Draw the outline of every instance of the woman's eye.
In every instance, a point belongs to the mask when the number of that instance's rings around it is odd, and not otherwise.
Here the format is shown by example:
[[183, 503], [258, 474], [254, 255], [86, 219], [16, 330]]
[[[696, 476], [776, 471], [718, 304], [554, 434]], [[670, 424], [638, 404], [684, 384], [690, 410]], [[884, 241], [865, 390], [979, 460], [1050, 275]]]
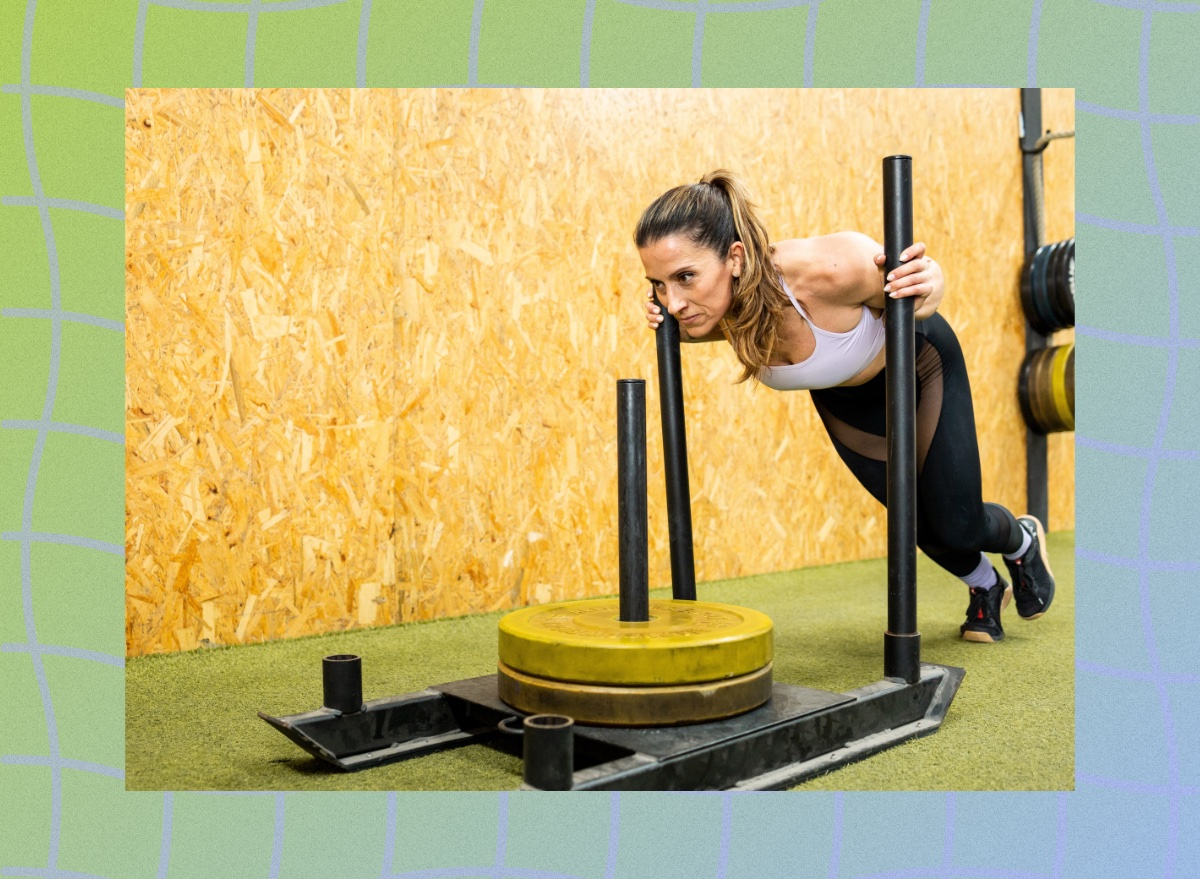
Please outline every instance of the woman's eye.
[[684, 273], [679, 276], [681, 283], [685, 284], [690, 283], [693, 277], [694, 277], [693, 273]]

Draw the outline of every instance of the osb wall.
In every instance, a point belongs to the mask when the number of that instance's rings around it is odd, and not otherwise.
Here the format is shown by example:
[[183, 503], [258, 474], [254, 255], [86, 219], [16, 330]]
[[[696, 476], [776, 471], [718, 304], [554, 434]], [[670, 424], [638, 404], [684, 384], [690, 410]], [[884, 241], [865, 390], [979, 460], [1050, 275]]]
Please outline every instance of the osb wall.
[[367, 92], [173, 92], [129, 92], [127, 104], [127, 425], [127, 650], [133, 654], [257, 640], [395, 619], [377, 600], [395, 584], [393, 524], [394, 382], [392, 323], [395, 199], [388, 167], [394, 152], [394, 102], [390, 95]]
[[[660, 191], [720, 166], [743, 175], [775, 239], [855, 228], [881, 238], [880, 158], [900, 151], [914, 155], [916, 233], [945, 267], [949, 282], [943, 312], [961, 333], [975, 390], [986, 495], [1021, 512], [1024, 505], [1024, 432], [1014, 390], [1024, 344], [1016, 283], [1023, 257], [1017, 91], [423, 91], [389, 92], [133, 92], [128, 101], [128, 651], [140, 654], [467, 613], [616, 591], [615, 379], [647, 378], [652, 587], [670, 583], [653, 334], [644, 327], [642, 269], [630, 239], [638, 214]], [[743, 383], [728, 345], [693, 345], [683, 351], [697, 567], [699, 581], [883, 555], [884, 514], [835, 459], [806, 394], [781, 394]], [[1048, 239], [1073, 235], [1073, 152], [1070, 141], [1056, 141], [1047, 154]], [[1069, 436], [1052, 440], [1052, 524], [1060, 529], [1073, 523], [1073, 452]], [[1073, 128], [1072, 94], [1046, 94], [1046, 127]]]

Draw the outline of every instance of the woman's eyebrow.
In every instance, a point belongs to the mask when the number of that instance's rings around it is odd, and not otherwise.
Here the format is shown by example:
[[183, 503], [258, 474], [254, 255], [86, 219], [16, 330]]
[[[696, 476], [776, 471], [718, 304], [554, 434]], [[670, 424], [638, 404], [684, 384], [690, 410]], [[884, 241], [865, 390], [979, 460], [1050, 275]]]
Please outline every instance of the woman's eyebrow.
[[[695, 268], [689, 265], [680, 268], [670, 274], [671, 277], [677, 277], [682, 274], [687, 273], [695, 273]], [[656, 279], [644, 275], [645, 279], [653, 283]]]

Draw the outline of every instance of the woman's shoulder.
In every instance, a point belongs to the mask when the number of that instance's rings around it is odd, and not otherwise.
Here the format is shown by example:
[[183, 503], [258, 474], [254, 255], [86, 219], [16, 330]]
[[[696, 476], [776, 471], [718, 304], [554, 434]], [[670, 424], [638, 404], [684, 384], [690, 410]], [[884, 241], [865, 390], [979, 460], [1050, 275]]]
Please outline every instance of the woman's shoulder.
[[883, 248], [868, 235], [855, 231], [843, 231], [808, 237], [786, 239], [773, 243], [775, 261], [782, 270], [807, 263], [865, 255], [869, 257]]
[[812, 238], [793, 238], [772, 242], [772, 260], [778, 269], [785, 274], [790, 270], [795, 270], [803, 266], [811, 249]]
[[772, 242], [772, 262], [786, 285], [794, 291], [811, 287], [815, 278], [814, 271], [819, 263], [813, 244], [814, 238], [796, 238]]
[[823, 235], [782, 240], [774, 243], [773, 261], [785, 277], [809, 277], [817, 278], [849, 268], [857, 269], [863, 262], [871, 263], [876, 252], [883, 249], [867, 235], [857, 232], [837, 232]]
[[864, 233], [849, 231], [776, 242], [774, 260], [786, 283], [794, 289], [803, 289], [810, 298], [838, 305], [860, 304], [875, 286], [879, 276], [873, 257], [883, 248]]

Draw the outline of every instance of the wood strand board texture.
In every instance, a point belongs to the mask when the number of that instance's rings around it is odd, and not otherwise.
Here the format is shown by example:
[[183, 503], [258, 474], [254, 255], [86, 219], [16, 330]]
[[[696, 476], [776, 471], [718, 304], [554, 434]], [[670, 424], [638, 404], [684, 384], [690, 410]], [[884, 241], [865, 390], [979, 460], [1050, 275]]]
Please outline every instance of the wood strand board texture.
[[395, 198], [388, 160], [394, 149], [393, 101], [376, 93], [343, 91], [131, 91], [127, 104], [127, 650], [134, 654], [246, 642], [395, 621], [395, 554], [392, 540], [393, 402], [392, 323]]
[[[670, 584], [653, 334], [644, 327], [645, 283], [630, 234], [640, 212], [659, 192], [720, 166], [742, 174], [774, 239], [857, 228], [881, 238], [880, 157], [901, 151], [915, 155], [916, 232], [945, 267], [950, 285], [943, 311], [962, 335], [975, 390], [987, 498], [1023, 509], [1023, 430], [1015, 392], [1023, 326], [1016, 289], [1022, 254], [1016, 92], [439, 90], [325, 95], [325, 104], [344, 111], [356, 100], [377, 104], [339, 132], [341, 153], [308, 149], [307, 161], [335, 162], [329, 178], [354, 180], [368, 202], [394, 179], [394, 210], [357, 239], [345, 227], [354, 192], [325, 191], [317, 203], [342, 199], [299, 238], [315, 248], [348, 238], [365, 247], [342, 272], [360, 281], [328, 314], [349, 344], [325, 375], [379, 381], [373, 399], [352, 410], [392, 429], [390, 444], [359, 431], [336, 434], [337, 456], [327, 458], [321, 508], [304, 521], [280, 498], [298, 476], [276, 452], [281, 424], [274, 405], [259, 408], [253, 427], [187, 443], [206, 424], [238, 426], [236, 396], [219, 365], [246, 361], [235, 375], [269, 373], [280, 349], [255, 347], [240, 293], [252, 281], [228, 279], [215, 285], [232, 304], [208, 306], [215, 329], [180, 302], [181, 291], [215, 284], [187, 276], [191, 258], [221, 267], [255, 235], [274, 240], [279, 222], [235, 231], [217, 208], [189, 207], [191, 241], [169, 228], [141, 232], [131, 217], [170, 205], [182, 165], [198, 154], [227, 194], [254, 183], [237, 141], [247, 124], [268, 131], [283, 121], [331, 125], [312, 93], [266, 94], [267, 104], [226, 92], [245, 118], [213, 119], [211, 108], [162, 108], [192, 126], [165, 154], [145, 145], [138, 108], [130, 112], [131, 309], [140, 296], [174, 304], [157, 326], [145, 322], [135, 350], [157, 346], [187, 323], [190, 347], [172, 384], [153, 374], [172, 360], [130, 363], [130, 653], [181, 649], [198, 639], [226, 643], [500, 609], [536, 602], [614, 593], [617, 587], [615, 380], [647, 378], [652, 587]], [[734, 383], [739, 370], [727, 345], [695, 345], [683, 352], [698, 580], [702, 581], [883, 555], [886, 518], [835, 457], [807, 396]], [[200, 475], [237, 494], [246, 544], [200, 566], [187, 553], [218, 555], [205, 544], [225, 534], [205, 508], [161, 522], [169, 485], [218, 460]], [[132, 473], [133, 457], [169, 414], [179, 437]], [[265, 314], [323, 327], [309, 295]], [[341, 401], [324, 384], [304, 402], [309, 421], [338, 410]], [[233, 440], [277, 495], [250, 486], [224, 444]], [[292, 556], [254, 530], [264, 510], [289, 532]], [[315, 347], [293, 334], [271, 342], [331, 358], [329, 338], [314, 333]], [[137, 412], [133, 377], [144, 371], [142, 395], [169, 386], [157, 408]], [[1073, 517], [1073, 482], [1056, 473], [1051, 501]], [[383, 117], [392, 120], [394, 152], [362, 128]], [[381, 516], [395, 528], [394, 567], [370, 552], [387, 542]], [[295, 596], [251, 627], [246, 607]], [[292, 181], [292, 198], [321, 178], [277, 171], [269, 178]], [[368, 528], [344, 528], [352, 505], [371, 511]], [[204, 607], [218, 606], [234, 625], [204, 625]], [[381, 604], [373, 616], [360, 611], [364, 583]], [[381, 303], [392, 311], [391, 337], [378, 335]], [[163, 495], [135, 525], [134, 506]], [[213, 375], [196, 390], [197, 361]], [[153, 96], [160, 104], [185, 98], [168, 93]], [[207, 409], [180, 408], [200, 397]], [[185, 135], [215, 142], [184, 144]]]

